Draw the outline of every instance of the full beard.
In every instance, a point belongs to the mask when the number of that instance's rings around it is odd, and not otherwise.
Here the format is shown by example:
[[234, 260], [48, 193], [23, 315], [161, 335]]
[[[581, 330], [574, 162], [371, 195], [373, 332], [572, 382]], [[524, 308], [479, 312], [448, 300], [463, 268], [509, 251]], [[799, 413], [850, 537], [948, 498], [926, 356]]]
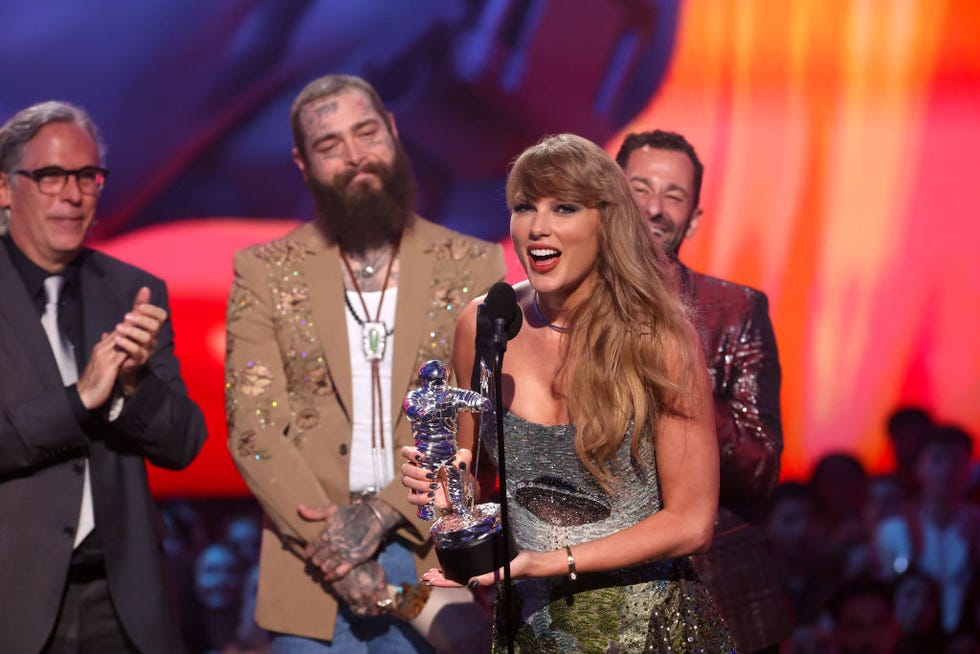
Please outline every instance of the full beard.
[[[380, 163], [367, 163], [357, 169], [339, 174], [327, 184], [310, 177], [306, 183], [314, 199], [317, 211], [317, 221], [327, 238], [349, 254], [359, 255], [397, 243], [406, 229], [414, 220], [416, 185], [409, 161], [400, 143], [396, 143], [395, 159], [390, 167]], [[352, 184], [353, 177], [362, 172], [370, 172], [382, 182], [380, 190], [360, 183]]]

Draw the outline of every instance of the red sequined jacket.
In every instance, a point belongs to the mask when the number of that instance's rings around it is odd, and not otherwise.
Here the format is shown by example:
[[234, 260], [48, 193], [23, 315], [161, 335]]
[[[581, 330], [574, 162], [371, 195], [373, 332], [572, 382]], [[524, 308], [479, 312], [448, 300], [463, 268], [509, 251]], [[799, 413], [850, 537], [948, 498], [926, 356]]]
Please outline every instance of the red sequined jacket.
[[778, 480], [780, 460], [783, 444], [779, 395], [781, 374], [774, 331], [769, 316], [767, 295], [751, 288], [692, 271], [681, 264], [679, 273], [682, 292], [693, 311], [714, 391], [716, 424], [720, 450], [721, 473], [720, 506], [749, 519], [762, 507]]

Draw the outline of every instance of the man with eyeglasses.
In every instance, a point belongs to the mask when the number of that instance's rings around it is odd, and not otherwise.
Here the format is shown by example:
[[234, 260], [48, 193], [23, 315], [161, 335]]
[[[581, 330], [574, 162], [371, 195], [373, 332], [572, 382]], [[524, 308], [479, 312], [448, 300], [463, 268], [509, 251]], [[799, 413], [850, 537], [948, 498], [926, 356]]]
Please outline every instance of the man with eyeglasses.
[[107, 175], [96, 126], [82, 109], [63, 102], [46, 102], [21, 110], [0, 128], [0, 494], [0, 641], [4, 652], [137, 652], [165, 654], [183, 649], [164, 580], [161, 546], [164, 527], [147, 485], [145, 462], [172, 469], [184, 468], [195, 457], [207, 434], [201, 410], [187, 397], [175, 356], [164, 282], [146, 272], [83, 246]]

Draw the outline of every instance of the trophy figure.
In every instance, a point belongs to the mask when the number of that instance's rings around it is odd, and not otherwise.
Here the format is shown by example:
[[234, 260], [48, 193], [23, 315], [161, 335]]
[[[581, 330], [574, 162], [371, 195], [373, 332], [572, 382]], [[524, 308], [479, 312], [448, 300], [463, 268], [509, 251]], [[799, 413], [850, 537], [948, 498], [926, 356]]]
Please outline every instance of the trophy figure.
[[[503, 564], [503, 533], [501, 526], [499, 506], [493, 502], [474, 506], [473, 487], [453, 463], [457, 453], [457, 415], [460, 410], [485, 413], [493, 408], [491, 401], [479, 393], [449, 386], [447, 366], [439, 360], [432, 360], [422, 365], [419, 371], [420, 387], [408, 393], [403, 403], [403, 409], [411, 422], [416, 447], [425, 458], [419, 464], [439, 479], [444, 473], [449, 506], [430, 528], [440, 563], [447, 578], [465, 584], [471, 577], [491, 571]], [[418, 518], [432, 521], [437, 517], [433, 500], [418, 508]], [[508, 558], [512, 559], [518, 551], [512, 536], [507, 533]]]

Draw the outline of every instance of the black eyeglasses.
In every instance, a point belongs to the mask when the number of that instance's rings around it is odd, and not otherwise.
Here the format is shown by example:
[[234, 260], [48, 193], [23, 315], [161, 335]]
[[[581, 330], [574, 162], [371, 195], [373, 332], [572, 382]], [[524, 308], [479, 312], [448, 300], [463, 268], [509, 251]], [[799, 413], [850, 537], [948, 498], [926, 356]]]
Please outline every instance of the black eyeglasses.
[[74, 170], [67, 170], [58, 166], [48, 166], [32, 170], [15, 170], [17, 174], [32, 179], [38, 186], [39, 192], [50, 195], [56, 195], [61, 193], [67, 183], [68, 176], [74, 176], [81, 192], [90, 195], [99, 194], [110, 171], [101, 167], [89, 166]]

